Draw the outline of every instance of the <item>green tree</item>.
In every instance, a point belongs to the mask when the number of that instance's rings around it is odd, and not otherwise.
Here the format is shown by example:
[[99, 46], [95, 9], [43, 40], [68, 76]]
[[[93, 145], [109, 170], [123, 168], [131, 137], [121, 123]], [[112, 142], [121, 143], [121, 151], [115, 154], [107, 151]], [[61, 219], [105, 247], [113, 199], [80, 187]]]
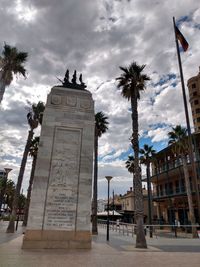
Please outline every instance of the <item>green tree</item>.
[[23, 226], [26, 226], [27, 224], [29, 209], [30, 202], [31, 196], [32, 187], [34, 176], [36, 164], [38, 151], [39, 141], [39, 136], [36, 136], [38, 137], [34, 137], [31, 141], [31, 144], [29, 150], [29, 154], [32, 158], [32, 165], [30, 177], [29, 182], [29, 186], [27, 192], [27, 198], [25, 206], [24, 215]]
[[10, 208], [11, 202], [10, 200], [12, 200], [14, 195], [15, 185], [13, 181], [9, 179], [8, 181], [6, 178], [7, 177], [0, 179], [0, 186], [1, 196], [0, 205], [1, 207], [2, 203], [4, 203], [8, 205]]
[[97, 223], [97, 204], [98, 188], [97, 183], [98, 185], [98, 140], [102, 135], [102, 134], [106, 132], [108, 128], [108, 118], [103, 112], [99, 112], [95, 114], [95, 127], [94, 146], [94, 173], [93, 188], [93, 192], [92, 211], [92, 233], [94, 234], [98, 234]]
[[4, 199], [6, 187], [7, 182], [6, 175], [3, 176], [5, 177], [0, 177], [0, 217], [1, 215], [1, 208], [4, 201]]
[[28, 137], [23, 155], [20, 168], [17, 182], [16, 189], [13, 201], [12, 210], [12, 215], [11, 213], [9, 224], [7, 229], [7, 233], [13, 233], [15, 228], [15, 223], [16, 212], [18, 204], [18, 199], [20, 195], [21, 185], [22, 185], [23, 177], [27, 160], [28, 154], [30, 149], [31, 141], [33, 137], [34, 133], [34, 129], [38, 127], [38, 125], [42, 123], [43, 114], [45, 107], [43, 102], [39, 102], [36, 104], [32, 104], [31, 109], [28, 113], [27, 116], [28, 123], [30, 127], [29, 134], [28, 132]]
[[2, 56], [0, 56], [0, 104], [2, 100], [5, 90], [6, 87], [10, 85], [13, 79], [14, 75], [20, 74], [26, 77], [26, 70], [23, 65], [26, 62], [28, 55], [26, 52], [21, 52], [15, 47], [11, 47], [10, 45], [4, 44], [4, 48], [2, 52]]
[[[139, 151], [141, 155], [140, 158], [140, 163], [146, 165], [146, 174], [147, 180], [148, 198], [148, 224], [151, 225], [152, 225], [152, 194], [150, 178], [150, 164], [152, 161], [153, 157], [154, 157], [156, 152], [153, 148], [153, 146], [149, 146], [146, 144], [144, 144], [143, 149], [142, 147]], [[150, 227], [150, 237], [154, 236], [153, 235], [152, 227]]]
[[8, 206], [8, 209], [9, 207], [12, 211], [12, 204], [14, 196], [15, 190], [15, 183], [10, 179], [8, 179], [7, 182], [5, 192], [6, 198], [5, 202]]
[[26, 196], [22, 193], [21, 193], [18, 200], [18, 206], [19, 210], [20, 210], [24, 209], [27, 201]]
[[150, 80], [150, 79], [147, 75], [142, 73], [146, 65], [139, 66], [135, 61], [128, 67], [119, 67], [123, 72], [120, 77], [117, 78], [118, 84], [118, 88], [122, 87], [122, 96], [126, 98], [131, 101], [132, 121], [132, 137], [131, 141], [135, 159], [134, 160], [134, 171], [135, 171], [133, 176], [134, 180], [135, 192], [135, 208], [137, 229], [136, 234], [136, 248], [147, 248], [146, 240], [144, 230], [144, 224], [143, 220], [144, 212], [143, 201], [142, 186], [141, 173], [139, 163], [139, 151], [138, 128], [138, 101], [140, 98], [140, 92], [145, 89], [146, 82]]
[[[188, 201], [189, 212], [190, 220], [192, 225], [195, 225], [196, 221], [195, 222], [194, 207], [192, 197], [191, 186], [190, 188], [189, 172], [187, 162], [187, 158], [189, 151], [189, 147], [187, 133], [187, 129], [183, 127], [180, 126], [182, 125], [177, 125], [176, 127], [172, 127], [172, 131], [168, 133], [169, 139], [169, 144], [173, 144], [173, 150], [176, 155], [177, 156], [181, 158], [183, 166], [183, 170], [185, 181], [186, 190]], [[192, 227], [192, 233], [193, 237], [197, 237], [197, 232], [196, 227]]]

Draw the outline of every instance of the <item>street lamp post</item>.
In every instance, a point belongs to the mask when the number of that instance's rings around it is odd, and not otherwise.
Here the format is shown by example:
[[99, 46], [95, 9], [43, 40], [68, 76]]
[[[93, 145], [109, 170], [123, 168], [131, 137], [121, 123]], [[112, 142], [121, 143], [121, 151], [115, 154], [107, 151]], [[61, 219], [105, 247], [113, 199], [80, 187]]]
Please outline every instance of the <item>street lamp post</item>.
[[111, 176], [105, 176], [106, 180], [107, 178], [108, 184], [108, 193], [107, 208], [107, 241], [109, 241], [109, 199], [110, 191], [109, 193], [110, 189], [110, 182], [113, 177]]

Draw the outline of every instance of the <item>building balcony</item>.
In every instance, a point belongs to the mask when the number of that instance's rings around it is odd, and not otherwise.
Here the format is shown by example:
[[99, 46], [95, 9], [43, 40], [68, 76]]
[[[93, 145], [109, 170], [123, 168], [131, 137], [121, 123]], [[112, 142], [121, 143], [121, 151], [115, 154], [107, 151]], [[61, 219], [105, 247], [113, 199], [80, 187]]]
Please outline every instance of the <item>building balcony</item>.
[[[150, 178], [150, 179], [152, 183], [157, 183], [159, 181], [163, 180], [168, 179], [168, 176], [172, 177], [173, 176], [183, 176], [183, 167], [182, 163], [178, 165], [168, 164], [168, 168], [166, 167], [161, 169], [160, 168], [156, 174], [155, 170]], [[196, 161], [197, 174], [199, 178], [200, 176], [200, 161]], [[187, 163], [189, 172], [193, 171], [192, 170], [192, 167], [190, 163]], [[143, 181], [147, 181], [146, 176], [143, 180]]]
[[[180, 159], [175, 159], [177, 160], [170, 161], [163, 163], [159, 164], [158, 168], [157, 169], [155, 168], [152, 169], [152, 176], [158, 175], [163, 173], [164, 172], [169, 171], [182, 166], [182, 160]], [[194, 154], [194, 159], [196, 163], [197, 166], [200, 162], [200, 158], [195, 156]], [[187, 159], [187, 164], [190, 165], [190, 161], [188, 156]]]
[[[174, 189], [173, 191], [169, 191], [169, 193], [163, 192], [159, 192], [159, 194], [158, 194], [155, 192], [153, 192], [152, 197], [153, 201], [157, 201], [163, 199], [163, 200], [169, 198], [182, 196], [186, 196], [187, 195], [185, 187], [181, 187], [183, 188], [179, 188], [179, 191], [177, 188], [174, 192]], [[195, 191], [192, 191], [193, 196], [195, 193]]]

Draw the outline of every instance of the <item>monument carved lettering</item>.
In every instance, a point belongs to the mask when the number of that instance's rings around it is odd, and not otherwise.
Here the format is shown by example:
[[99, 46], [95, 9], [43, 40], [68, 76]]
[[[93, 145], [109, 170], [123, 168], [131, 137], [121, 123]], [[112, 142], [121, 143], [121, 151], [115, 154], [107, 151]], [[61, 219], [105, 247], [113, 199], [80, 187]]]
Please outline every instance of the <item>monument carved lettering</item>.
[[81, 131], [77, 129], [69, 129], [58, 127], [55, 134], [51, 168], [49, 180], [48, 196], [45, 214], [45, 228], [48, 229], [54, 228], [69, 230], [75, 230], [75, 225], [77, 198], [77, 188], [78, 184], [79, 164], [80, 148], [81, 136]]

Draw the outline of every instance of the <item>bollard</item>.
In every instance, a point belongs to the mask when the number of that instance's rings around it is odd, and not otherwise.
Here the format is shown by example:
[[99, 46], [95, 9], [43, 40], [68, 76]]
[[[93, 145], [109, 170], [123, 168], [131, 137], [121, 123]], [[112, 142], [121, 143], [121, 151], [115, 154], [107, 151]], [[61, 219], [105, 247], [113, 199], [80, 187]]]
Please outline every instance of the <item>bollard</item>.
[[17, 231], [18, 228], [19, 216], [18, 214], [16, 222], [16, 226], [15, 230]]

